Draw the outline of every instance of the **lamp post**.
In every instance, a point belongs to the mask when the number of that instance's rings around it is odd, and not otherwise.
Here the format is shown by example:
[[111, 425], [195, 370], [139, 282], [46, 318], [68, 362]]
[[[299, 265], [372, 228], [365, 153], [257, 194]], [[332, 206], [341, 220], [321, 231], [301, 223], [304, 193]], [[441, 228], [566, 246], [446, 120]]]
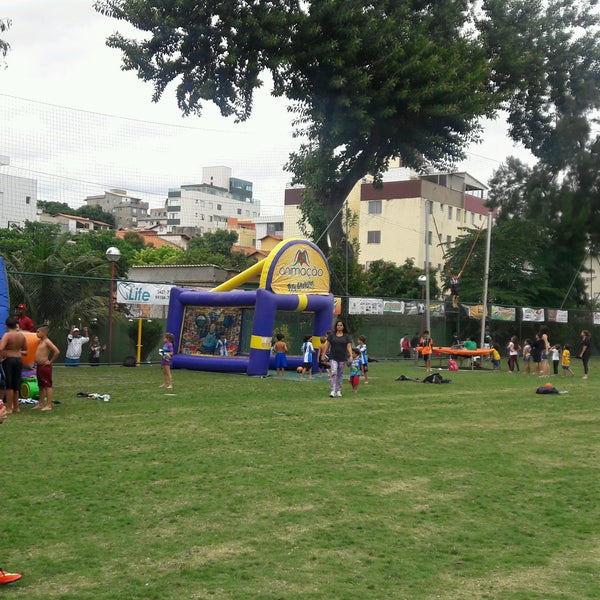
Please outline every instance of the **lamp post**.
[[105, 255], [107, 259], [111, 264], [111, 277], [110, 286], [109, 309], [109, 336], [108, 359], [109, 364], [112, 364], [112, 344], [113, 322], [113, 307], [114, 291], [115, 269], [115, 263], [121, 258], [121, 251], [116, 247], [109, 247], [106, 252]]
[[427, 275], [420, 275], [418, 278], [418, 283], [421, 289], [421, 308], [420, 313], [421, 317], [420, 328], [420, 333], [422, 334], [424, 330], [424, 316], [425, 312], [424, 301], [425, 287], [427, 283]]

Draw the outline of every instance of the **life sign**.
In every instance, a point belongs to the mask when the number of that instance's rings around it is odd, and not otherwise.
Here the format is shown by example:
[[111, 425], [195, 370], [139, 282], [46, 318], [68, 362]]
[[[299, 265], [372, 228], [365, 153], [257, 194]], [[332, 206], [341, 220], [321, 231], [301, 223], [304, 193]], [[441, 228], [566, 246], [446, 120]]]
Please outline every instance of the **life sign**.
[[170, 291], [173, 285], [162, 285], [142, 283], [126, 282], [119, 281], [117, 284], [117, 303], [122, 304], [139, 304], [162, 305], [169, 305]]

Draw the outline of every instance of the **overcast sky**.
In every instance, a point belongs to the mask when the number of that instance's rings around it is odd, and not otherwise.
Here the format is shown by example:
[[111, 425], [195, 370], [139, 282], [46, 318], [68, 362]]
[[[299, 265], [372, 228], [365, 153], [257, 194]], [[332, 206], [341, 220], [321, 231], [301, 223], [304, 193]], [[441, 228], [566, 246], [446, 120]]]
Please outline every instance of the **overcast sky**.
[[[152, 85], [138, 80], [134, 72], [121, 72], [121, 53], [105, 46], [106, 37], [117, 30], [129, 35], [126, 24], [105, 17], [94, 11], [91, 0], [58, 0], [51, 2], [36, 0], [0, 0], [0, 18], [12, 19], [12, 27], [2, 36], [12, 47], [0, 72], [0, 155], [10, 156], [11, 167], [0, 167], [0, 172], [38, 179], [40, 199], [64, 201], [74, 206], [82, 205], [84, 197], [117, 187], [127, 189], [130, 194], [147, 199], [153, 207], [162, 206], [169, 188], [200, 181], [202, 167], [220, 165], [232, 166], [233, 176], [253, 181], [254, 196], [260, 200], [264, 214], [282, 214], [284, 189], [291, 176], [282, 170], [289, 153], [297, 146], [284, 100], [271, 98], [267, 88], [257, 94], [251, 119], [241, 125], [221, 117], [216, 108], [207, 103], [201, 117], [182, 117], [177, 107], [173, 87], [168, 88], [158, 104], [151, 102]], [[467, 160], [458, 167], [485, 183], [510, 153], [530, 163], [529, 154], [509, 141], [503, 122], [487, 123], [483, 144], [468, 148]], [[387, 178], [398, 177], [393, 170]]]

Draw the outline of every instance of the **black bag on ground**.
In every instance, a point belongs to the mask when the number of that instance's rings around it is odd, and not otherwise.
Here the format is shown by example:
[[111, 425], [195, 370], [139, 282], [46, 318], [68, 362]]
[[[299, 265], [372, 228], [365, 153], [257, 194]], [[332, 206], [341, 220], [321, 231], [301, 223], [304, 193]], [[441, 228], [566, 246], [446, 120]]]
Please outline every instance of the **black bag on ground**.
[[431, 383], [438, 384], [447, 383], [451, 383], [451, 380], [443, 378], [439, 373], [432, 373], [432, 374], [428, 376], [423, 379], [423, 383]]

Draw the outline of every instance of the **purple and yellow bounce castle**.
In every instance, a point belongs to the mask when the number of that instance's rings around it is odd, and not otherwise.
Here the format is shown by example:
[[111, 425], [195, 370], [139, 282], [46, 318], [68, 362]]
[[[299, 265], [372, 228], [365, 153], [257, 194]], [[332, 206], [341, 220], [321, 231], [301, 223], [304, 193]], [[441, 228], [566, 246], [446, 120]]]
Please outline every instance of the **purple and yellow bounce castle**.
[[[228, 281], [210, 291], [199, 291], [175, 288], [171, 291], [166, 329], [175, 335], [173, 367], [209, 371], [246, 373], [252, 376], [266, 376], [270, 367], [272, 335], [277, 311], [314, 312], [313, 331], [313, 342], [315, 349], [320, 345], [319, 339], [332, 326], [334, 299], [330, 291], [330, 276], [327, 260], [317, 246], [305, 240], [293, 238], [281, 241], [265, 259]], [[254, 311], [248, 354], [239, 354], [243, 345], [244, 320], [248, 308]], [[260, 275], [259, 289], [251, 291], [239, 290], [235, 288]], [[227, 339], [227, 352], [219, 356], [219, 345]], [[288, 366], [295, 366], [292, 360]]]

